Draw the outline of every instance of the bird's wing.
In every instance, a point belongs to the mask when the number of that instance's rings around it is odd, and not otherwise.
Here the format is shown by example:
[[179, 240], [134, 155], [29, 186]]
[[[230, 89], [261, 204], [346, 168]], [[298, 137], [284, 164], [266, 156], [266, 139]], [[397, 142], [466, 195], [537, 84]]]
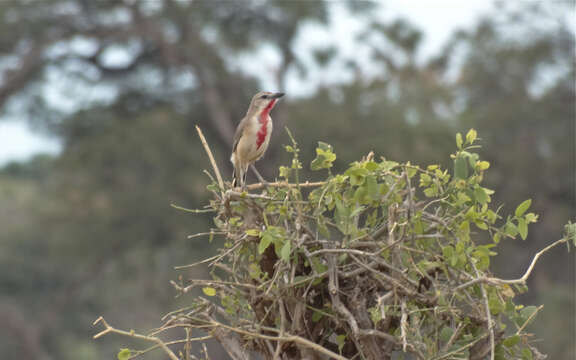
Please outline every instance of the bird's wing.
[[244, 117], [240, 122], [236, 129], [236, 131], [233, 140], [233, 147], [232, 152], [235, 152], [240, 138], [242, 134], [243, 130], [244, 126], [245, 128], [246, 117]]

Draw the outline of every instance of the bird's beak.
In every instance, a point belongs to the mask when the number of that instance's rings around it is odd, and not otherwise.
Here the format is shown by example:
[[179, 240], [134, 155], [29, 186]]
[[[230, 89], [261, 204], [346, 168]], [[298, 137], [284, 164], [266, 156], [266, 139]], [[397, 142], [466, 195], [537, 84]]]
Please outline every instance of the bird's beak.
[[283, 97], [285, 94], [281, 92], [277, 93], [276, 93], [272, 95], [271, 94], [271, 98], [276, 99]]

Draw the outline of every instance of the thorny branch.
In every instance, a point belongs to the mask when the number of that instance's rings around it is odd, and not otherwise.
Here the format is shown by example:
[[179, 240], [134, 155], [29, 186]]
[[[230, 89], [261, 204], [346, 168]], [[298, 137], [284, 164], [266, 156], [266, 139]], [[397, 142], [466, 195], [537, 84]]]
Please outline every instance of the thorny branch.
[[[245, 193], [227, 189], [207, 143], [203, 140], [220, 191], [207, 209], [215, 213], [215, 229], [199, 235], [222, 236], [225, 242], [218, 254], [207, 259], [176, 268], [180, 270], [207, 264], [215, 278], [211, 280], [192, 279], [171, 283], [179, 294], [187, 294], [200, 286], [209, 300], [199, 297], [188, 307], [174, 311], [163, 317], [163, 326], [146, 336], [115, 329], [99, 318], [106, 329], [95, 336], [113, 333], [153, 342], [154, 346], [146, 350], [161, 349], [172, 359], [177, 359], [171, 346], [182, 345], [187, 358], [192, 358], [190, 344], [212, 337], [218, 341], [233, 360], [247, 360], [258, 354], [266, 359], [281, 360], [309, 359], [314, 360], [343, 359], [389, 360], [397, 352], [409, 353], [416, 359], [495, 358], [497, 348], [506, 336], [499, 326], [506, 316], [516, 322], [517, 331], [509, 335], [523, 339], [517, 343], [540, 359], [544, 358], [530, 344], [530, 335], [524, 331], [540, 308], [523, 318], [510, 299], [515, 295], [508, 285], [524, 285], [541, 256], [560, 244], [568, 242], [568, 236], [549, 245], [536, 254], [525, 273], [519, 279], [505, 280], [493, 277], [482, 262], [487, 250], [470, 239], [461, 239], [462, 221], [471, 207], [448, 206], [450, 195], [440, 193], [437, 198], [421, 201], [411, 179], [420, 170], [413, 166], [397, 166], [395, 170], [372, 170], [377, 186], [371, 185], [372, 197], [367, 200], [358, 185], [351, 185], [341, 177], [331, 177], [320, 183], [278, 181], [267, 184], [251, 184]], [[157, 335], [169, 329], [184, 329], [184, 338], [165, 343]], [[191, 331], [207, 333], [205, 337], [191, 337]], [[502, 307], [510, 307], [511, 314], [503, 314]], [[347, 196], [353, 199], [345, 208]]]

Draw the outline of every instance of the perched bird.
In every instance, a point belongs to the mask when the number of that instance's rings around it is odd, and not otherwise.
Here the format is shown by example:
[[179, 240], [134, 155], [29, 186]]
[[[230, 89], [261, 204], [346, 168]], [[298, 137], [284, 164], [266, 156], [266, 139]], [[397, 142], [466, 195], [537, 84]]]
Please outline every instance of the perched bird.
[[[285, 93], [259, 92], [252, 99], [246, 115], [240, 122], [235, 133], [231, 158], [234, 167], [233, 178], [233, 186], [238, 186], [245, 187], [248, 168], [263, 156], [268, 146], [273, 126], [271, 117], [269, 113], [279, 99]], [[252, 167], [259, 180], [263, 182], [263, 179], [254, 167]]]

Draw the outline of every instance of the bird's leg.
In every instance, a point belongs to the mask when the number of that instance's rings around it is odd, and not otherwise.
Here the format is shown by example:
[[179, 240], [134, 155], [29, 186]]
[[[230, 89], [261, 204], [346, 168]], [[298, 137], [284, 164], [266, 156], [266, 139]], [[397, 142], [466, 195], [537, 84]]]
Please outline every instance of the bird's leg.
[[250, 166], [253, 171], [258, 179], [263, 185], [268, 186], [269, 182], [263, 179], [263, 178], [260, 174], [256, 168], [252, 163]]
[[241, 188], [242, 192], [246, 191], [247, 180], [248, 168], [249, 167], [245, 167], [243, 172], [242, 174], [241, 181], [242, 183]]

